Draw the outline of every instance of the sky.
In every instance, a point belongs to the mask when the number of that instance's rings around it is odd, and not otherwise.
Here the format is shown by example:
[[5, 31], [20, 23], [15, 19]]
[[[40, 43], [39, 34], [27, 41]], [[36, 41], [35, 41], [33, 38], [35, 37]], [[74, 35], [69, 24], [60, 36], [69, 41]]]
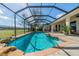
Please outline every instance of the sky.
[[[6, 8], [4, 6], [0, 5], [0, 26], [14, 26], [14, 13], [13, 13]], [[65, 13], [54, 8], [53, 9], [51, 8], [41, 8], [43, 16], [44, 15], [48, 15], [48, 14], [53, 17], [56, 18], [58, 18], [64, 14], [65, 14]], [[11, 9], [15, 12], [27, 6], [28, 5], [24, 3], [25, 4], [21, 3], [4, 3], [4, 5], [5, 5]], [[66, 4], [62, 3], [64, 4], [58, 3], [54, 5], [56, 6], [67, 11], [69, 11], [73, 9], [79, 5], [79, 4], [75, 3], [64, 3]], [[29, 10], [30, 9], [27, 9], [23, 11], [19, 13], [18, 13], [21, 17], [24, 12], [26, 14], [26, 18], [27, 17], [31, 16], [31, 14]], [[24, 26], [19, 24], [21, 21], [23, 19], [17, 16], [16, 20], [18, 21], [16, 23], [17, 27], [22, 27]], [[29, 3], [31, 4], [27, 4], [30, 6], [39, 6], [42, 4], [36, 3]], [[52, 6], [55, 4], [53, 3], [44, 3], [41, 5], [48, 6]], [[53, 21], [55, 20], [49, 17], [43, 17], [51, 21]], [[35, 9], [34, 7], [34, 10], [40, 10], [40, 8]], [[30, 18], [28, 21], [32, 20], [34, 18]], [[31, 10], [33, 10], [32, 7]], [[49, 11], [52, 10], [51, 12]], [[49, 14], [49, 12], [50, 12], [50, 13]]]

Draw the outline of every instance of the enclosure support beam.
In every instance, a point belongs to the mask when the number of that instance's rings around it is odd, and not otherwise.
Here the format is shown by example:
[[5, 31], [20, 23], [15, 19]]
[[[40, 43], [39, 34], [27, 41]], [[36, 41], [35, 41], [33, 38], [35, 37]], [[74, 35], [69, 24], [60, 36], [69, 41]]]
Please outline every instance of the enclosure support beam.
[[26, 20], [32, 17], [37, 17], [35, 16], [40, 17], [49, 17], [56, 20], [56, 18], [48, 15], [33, 15], [28, 17], [27, 16]]
[[14, 35], [16, 39], [16, 14], [14, 14]]
[[54, 31], [54, 26], [52, 24], [51, 26], [51, 30], [52, 34], [54, 32], [53, 29]]
[[24, 35], [25, 33], [25, 18], [24, 20]]
[[61, 12], [69, 13], [63, 9], [60, 8], [56, 6], [52, 6], [58, 10], [63, 11]]
[[37, 19], [29, 21], [29, 23], [36, 20], [44, 20], [51, 23], [52, 21], [45, 19]]
[[67, 17], [66, 20], [66, 25], [68, 32], [69, 35], [70, 33], [70, 17]]
[[54, 8], [52, 7], [56, 8], [56, 9], [66, 13], [68, 12], [63, 9], [59, 8], [56, 6], [28, 6], [26, 7], [25, 7], [20, 10], [16, 11], [16, 13], [18, 13], [28, 8]]
[[[29, 27], [28, 28], [28, 33], [29, 31]], [[27, 25], [29, 26], [29, 24]]]
[[15, 12], [11, 9], [2, 3], [0, 3], [0, 4], [12, 12], [23, 19], [24, 18], [19, 15], [15, 13], [17, 12]]

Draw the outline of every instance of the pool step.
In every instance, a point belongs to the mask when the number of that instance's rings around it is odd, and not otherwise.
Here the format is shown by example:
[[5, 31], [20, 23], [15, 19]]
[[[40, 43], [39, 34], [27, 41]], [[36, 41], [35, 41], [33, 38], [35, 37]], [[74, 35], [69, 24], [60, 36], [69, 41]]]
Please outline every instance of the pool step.
[[7, 55], [8, 52], [16, 50], [17, 49], [13, 46], [9, 47], [2, 47], [0, 50], [0, 56], [4, 56]]
[[8, 56], [22, 56], [24, 53], [23, 52], [19, 50], [15, 50], [15, 51], [12, 52], [12, 51], [8, 53]]
[[24, 54], [23, 52], [17, 49], [15, 48], [17, 47], [12, 46], [6, 47], [8, 46], [0, 46], [0, 56], [20, 56]]

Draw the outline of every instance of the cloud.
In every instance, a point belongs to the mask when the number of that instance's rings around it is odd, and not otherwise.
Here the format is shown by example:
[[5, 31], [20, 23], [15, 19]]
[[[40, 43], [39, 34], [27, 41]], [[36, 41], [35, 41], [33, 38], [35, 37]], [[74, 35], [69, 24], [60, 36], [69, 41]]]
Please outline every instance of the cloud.
[[9, 17], [0, 15], [0, 19], [9, 19]]
[[63, 13], [59, 14], [55, 17], [58, 18], [60, 17], [65, 14]]
[[0, 9], [0, 19], [8, 19], [9, 17], [2, 15], [4, 14], [3, 10]]
[[3, 14], [3, 12], [4, 11], [0, 10], [0, 14]]
[[28, 5], [25, 3], [19, 3], [20, 6], [25, 7]]
[[13, 6], [15, 4], [16, 6], [25, 7], [27, 6], [26, 3], [17, 3], [13, 3]]

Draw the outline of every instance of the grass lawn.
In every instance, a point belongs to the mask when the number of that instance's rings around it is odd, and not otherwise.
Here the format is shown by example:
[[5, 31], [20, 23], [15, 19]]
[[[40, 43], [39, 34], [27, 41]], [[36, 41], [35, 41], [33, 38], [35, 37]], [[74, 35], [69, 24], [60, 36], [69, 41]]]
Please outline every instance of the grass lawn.
[[[10, 30], [6, 29], [7, 30], [0, 30], [0, 38], [6, 38], [11, 36], [14, 35], [14, 30]], [[16, 34], [19, 35], [24, 33], [24, 30], [20, 29], [21, 30], [16, 30]]]

